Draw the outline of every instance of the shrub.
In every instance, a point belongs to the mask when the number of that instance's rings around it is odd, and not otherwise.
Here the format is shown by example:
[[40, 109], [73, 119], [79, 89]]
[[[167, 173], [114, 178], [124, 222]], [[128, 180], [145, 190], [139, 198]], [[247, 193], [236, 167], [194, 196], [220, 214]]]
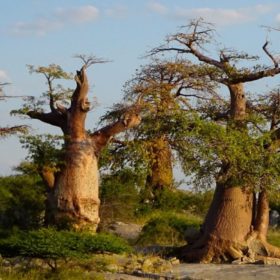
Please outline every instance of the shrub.
[[131, 251], [131, 247], [123, 240], [115, 236], [106, 234], [97, 234], [93, 235], [88, 233], [83, 233], [67, 231], [60, 231], [50, 228], [43, 228], [39, 230], [26, 232], [20, 231], [14, 233], [8, 237], [0, 239], [0, 251], [1, 255], [10, 257], [15, 256], [35, 257], [45, 259], [74, 258], [72, 257], [82, 258], [87, 256], [88, 254], [109, 251], [107, 252], [120, 253]]
[[136, 244], [145, 245], [151, 245], [155, 244], [160, 245], [179, 245], [185, 242], [185, 232], [190, 228], [198, 230], [200, 226], [201, 219], [193, 215], [182, 214], [174, 213], [159, 213], [148, 221], [143, 228], [139, 238]]
[[100, 189], [100, 198], [101, 202], [100, 211], [100, 218], [102, 224], [110, 223], [111, 221], [120, 220], [124, 222], [129, 222], [134, 220], [134, 215], [136, 210], [139, 205], [139, 193], [137, 189], [139, 179], [131, 170], [124, 168], [123, 170], [116, 173], [117, 174], [103, 175], [102, 177]]
[[17, 227], [21, 229], [31, 229], [38, 228], [42, 224], [43, 220], [43, 216], [45, 205], [45, 190], [43, 185], [40, 179], [35, 176], [31, 176], [22, 175], [18, 176], [0, 177], [0, 228], [5, 229], [10, 229], [14, 227]]
[[268, 242], [275, 246], [276, 246], [280, 247], [280, 231], [278, 230], [274, 230], [276, 229], [272, 230], [272, 229], [268, 231], [268, 237], [267, 235]]
[[198, 192], [194, 192], [174, 189], [172, 190], [166, 188], [155, 191], [155, 197], [153, 201], [149, 204], [146, 203], [141, 205], [137, 210], [138, 216], [147, 214], [155, 209], [166, 211], [180, 211], [184, 210], [194, 214], [204, 216], [209, 208], [213, 195], [213, 191]]

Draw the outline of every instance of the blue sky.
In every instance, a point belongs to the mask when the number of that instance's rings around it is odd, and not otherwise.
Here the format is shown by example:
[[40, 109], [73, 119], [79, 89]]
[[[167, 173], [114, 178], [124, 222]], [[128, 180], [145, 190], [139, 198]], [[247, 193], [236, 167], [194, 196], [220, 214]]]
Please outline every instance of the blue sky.
[[[97, 98], [99, 106], [90, 113], [87, 122], [88, 128], [93, 128], [104, 110], [122, 98], [122, 86], [133, 74], [136, 68], [148, 61], [140, 58], [151, 48], [160, 45], [166, 35], [177, 31], [179, 26], [187, 24], [190, 19], [200, 17], [215, 24], [219, 35], [218, 39], [221, 43], [221, 47], [231, 47], [264, 57], [264, 63], [271, 63], [263, 53], [261, 48], [267, 36], [272, 43], [271, 48], [274, 53], [280, 52], [280, 32], [268, 32], [260, 26], [267, 26], [280, 27], [280, 1], [224, 1], [202, 0], [191, 1], [185, 0], [121, 0], [104, 0], [100, 1], [78, 0], [13, 0], [1, 2], [0, 19], [1, 49], [0, 58], [0, 82], [12, 82], [4, 89], [6, 95], [30, 95], [39, 96], [45, 89], [44, 81], [41, 77], [29, 74], [26, 68], [26, 64], [45, 65], [52, 63], [60, 64], [65, 70], [73, 72], [80, 67], [79, 61], [72, 56], [78, 53], [91, 54], [110, 59], [111, 63], [95, 66], [89, 70], [89, 77], [91, 85], [91, 95]], [[0, 152], [0, 175], [9, 174], [12, 168], [25, 158], [26, 152], [21, 147], [16, 137], [1, 139]], [[20, 100], [11, 99], [0, 102], [0, 126], [11, 125], [22, 123], [31, 125], [34, 133], [49, 132], [60, 132], [35, 120], [31, 121], [9, 116], [9, 111], [19, 107]], [[271, 89], [280, 82], [278, 77], [248, 85], [248, 90], [253, 91]]]

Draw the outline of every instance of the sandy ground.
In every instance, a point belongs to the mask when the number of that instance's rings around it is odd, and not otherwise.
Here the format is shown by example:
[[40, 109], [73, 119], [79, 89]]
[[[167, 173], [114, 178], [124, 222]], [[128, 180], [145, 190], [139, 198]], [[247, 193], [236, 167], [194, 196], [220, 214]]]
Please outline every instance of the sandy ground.
[[163, 280], [164, 279], [169, 280], [173, 279], [198, 280], [241, 280], [275, 280], [280, 279], [280, 266], [272, 265], [217, 265], [211, 264], [207, 265], [203, 264], [180, 264], [175, 266], [174, 267], [172, 273], [162, 274], [144, 274], [136, 276], [120, 274], [116, 274], [106, 275], [106, 279], [111, 280], [124, 280], [157, 279]]

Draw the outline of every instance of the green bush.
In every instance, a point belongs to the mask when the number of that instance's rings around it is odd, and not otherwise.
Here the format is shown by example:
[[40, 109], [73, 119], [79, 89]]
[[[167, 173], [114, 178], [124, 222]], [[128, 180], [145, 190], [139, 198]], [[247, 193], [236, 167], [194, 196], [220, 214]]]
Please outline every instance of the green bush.
[[162, 245], [180, 245], [185, 243], [185, 232], [190, 228], [198, 230], [202, 221], [199, 217], [189, 214], [182, 214], [167, 212], [165, 213], [159, 213], [155, 216], [148, 220], [143, 228], [138, 240], [136, 244], [143, 245], [155, 245], [153, 244]]
[[194, 192], [174, 189], [172, 190], [165, 188], [166, 189], [161, 189], [156, 192], [154, 200], [150, 203], [151, 204], [147, 203], [140, 205], [136, 212], [138, 216], [147, 214], [157, 209], [163, 211], [177, 211], [179, 212], [183, 210], [198, 215], [204, 216], [209, 208], [213, 195], [213, 191], [199, 192]]
[[275, 229], [270, 229], [268, 232], [268, 237], [267, 235], [268, 242], [275, 246], [280, 247], [280, 231]]
[[16, 227], [24, 230], [38, 228], [43, 222], [45, 203], [45, 189], [39, 177], [23, 175], [17, 175], [19, 176], [0, 177], [0, 228], [7, 230]]
[[110, 223], [111, 221], [120, 220], [124, 222], [130, 222], [134, 220], [135, 216], [135, 212], [139, 205], [139, 193], [137, 187], [139, 184], [137, 176], [129, 169], [124, 168], [123, 170], [116, 173], [117, 174], [103, 175], [102, 177], [100, 189], [100, 198], [101, 202], [100, 211], [100, 218], [102, 224]]
[[75, 257], [82, 258], [92, 253], [103, 252], [123, 253], [131, 251], [131, 247], [123, 240], [115, 236], [106, 234], [97, 234], [93, 235], [88, 233], [83, 233], [67, 231], [60, 231], [50, 228], [43, 228], [39, 230], [26, 232], [20, 231], [14, 233], [8, 237], [0, 239], [0, 254], [9, 257], [18, 256], [35, 257], [44, 259], [48, 259], [70, 258]]

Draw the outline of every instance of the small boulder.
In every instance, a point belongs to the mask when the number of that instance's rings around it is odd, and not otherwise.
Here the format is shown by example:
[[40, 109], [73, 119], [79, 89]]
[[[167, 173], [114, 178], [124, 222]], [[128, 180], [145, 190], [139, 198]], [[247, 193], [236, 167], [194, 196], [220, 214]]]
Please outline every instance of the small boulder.
[[115, 222], [114, 222], [105, 227], [105, 229], [106, 231], [114, 234], [128, 240], [133, 240], [138, 238], [142, 229], [143, 226], [141, 225], [130, 223], [126, 223], [117, 221]]

